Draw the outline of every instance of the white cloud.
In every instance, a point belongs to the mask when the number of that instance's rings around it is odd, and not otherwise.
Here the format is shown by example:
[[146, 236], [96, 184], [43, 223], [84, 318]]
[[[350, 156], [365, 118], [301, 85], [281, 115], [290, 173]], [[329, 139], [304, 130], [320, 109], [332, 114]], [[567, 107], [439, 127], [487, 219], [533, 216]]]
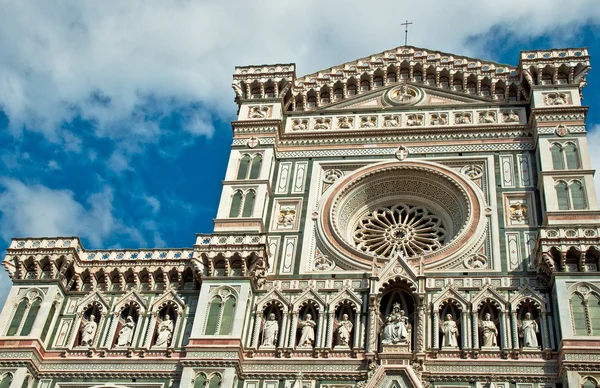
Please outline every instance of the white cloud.
[[255, 63], [297, 62], [300, 75], [400, 45], [403, 40], [403, 30], [399, 23], [407, 18], [412, 20], [409, 44], [464, 54], [473, 54], [474, 48], [465, 45], [465, 37], [485, 32], [494, 24], [506, 27], [519, 36], [525, 37], [549, 32], [559, 37], [577, 29], [576, 25], [600, 19], [600, 8], [595, 0], [572, 0], [568, 5], [558, 0], [512, 1], [496, 2], [469, 0], [452, 7], [443, 0], [414, 2], [372, 1], [368, 4], [356, 1], [325, 2], [314, 0], [299, 2], [248, 1], [204, 2], [185, 0], [166, 2], [155, 0], [89, 2], [85, 1], [47, 2], [24, 0], [3, 3], [0, 24], [0, 104], [10, 119], [12, 132], [19, 133], [23, 124], [44, 134], [51, 141], [68, 144], [74, 151], [80, 148], [76, 135], [60, 128], [59, 123], [79, 113], [98, 122], [97, 135], [135, 144], [149, 142], [160, 135], [137, 110], [150, 100], [157, 111], [168, 112], [174, 107], [199, 101], [208, 112], [184, 123], [184, 130], [194, 135], [211, 135], [210, 116], [215, 113], [228, 118], [235, 113], [230, 86], [233, 66]]
[[108, 188], [89, 196], [84, 204], [78, 202], [71, 191], [63, 190], [53, 190], [42, 185], [27, 185], [18, 180], [10, 179], [0, 179], [0, 218], [0, 235], [5, 241], [13, 237], [40, 236], [79, 236], [87, 239], [93, 247], [99, 248], [107, 237], [120, 234], [126, 235], [130, 238], [136, 238], [134, 231], [125, 225], [113, 215], [113, 198], [112, 191]]

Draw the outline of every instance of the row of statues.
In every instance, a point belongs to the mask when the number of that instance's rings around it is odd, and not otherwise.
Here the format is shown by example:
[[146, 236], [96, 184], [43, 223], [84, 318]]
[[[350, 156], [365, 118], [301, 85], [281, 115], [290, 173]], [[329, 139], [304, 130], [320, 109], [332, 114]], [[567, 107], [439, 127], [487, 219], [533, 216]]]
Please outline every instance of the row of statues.
[[[174, 324], [169, 315], [167, 314], [158, 326], [157, 334], [154, 346], [157, 347], [169, 347], [172, 337], [174, 328]], [[132, 316], [127, 316], [119, 331], [116, 343], [116, 346], [121, 347], [131, 347], [133, 340], [133, 336], [136, 324]], [[94, 315], [90, 315], [89, 319], [85, 320], [81, 328], [80, 346], [92, 347], [98, 326]]]
[[[522, 344], [523, 348], [538, 348], [537, 332], [539, 334], [539, 327], [536, 321], [532, 317], [531, 313], [527, 312], [523, 320], [520, 321], [518, 325], [519, 337], [523, 339]], [[458, 348], [458, 343], [459, 331], [456, 323], [453, 319], [452, 314], [447, 314], [444, 321], [441, 325], [442, 339], [442, 348]], [[481, 331], [482, 347], [497, 347], [498, 343], [497, 338], [499, 333], [495, 323], [491, 319], [491, 313], [486, 313], [482, 321], [479, 322], [479, 327]]]
[[[300, 338], [297, 344], [297, 348], [310, 348], [314, 347], [315, 339], [315, 331], [317, 324], [312, 318], [312, 314], [306, 314], [304, 320], [298, 321], [298, 327], [300, 330]], [[270, 313], [263, 326], [261, 347], [276, 347], [279, 333], [279, 324], [274, 313]], [[336, 330], [338, 342], [338, 346], [345, 347], [350, 347], [352, 329], [353, 325], [349, 318], [348, 314], [343, 314], [341, 321], [337, 322], [337, 328]]]

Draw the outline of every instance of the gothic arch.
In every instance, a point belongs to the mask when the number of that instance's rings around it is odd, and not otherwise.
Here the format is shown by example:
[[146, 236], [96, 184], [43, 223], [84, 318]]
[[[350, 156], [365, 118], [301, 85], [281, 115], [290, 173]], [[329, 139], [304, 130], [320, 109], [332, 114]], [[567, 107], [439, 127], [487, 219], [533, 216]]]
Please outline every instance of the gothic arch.
[[517, 294], [516, 294], [511, 298], [510, 303], [511, 311], [518, 311], [521, 306], [525, 303], [530, 303], [542, 313], [546, 313], [546, 301], [544, 296], [530, 287], [528, 284], [519, 289]]
[[355, 312], [360, 312], [362, 304], [362, 300], [349, 290], [348, 289], [344, 289], [334, 296], [329, 303], [329, 307], [330, 311], [335, 311], [337, 308], [345, 303], [349, 304]]
[[443, 305], [447, 303], [451, 303], [458, 307], [461, 311], [466, 312], [468, 309], [469, 303], [464, 297], [464, 296], [451, 286], [442, 290], [438, 295], [434, 297], [432, 304], [434, 311], [438, 311]]
[[489, 302], [501, 311], [506, 311], [507, 309], [508, 303], [505, 298], [501, 295], [493, 288], [488, 284], [473, 298], [472, 303], [472, 307], [473, 311], [478, 311], [479, 309], [484, 303]]
[[257, 302], [255, 306], [257, 312], [262, 312], [269, 305], [274, 304], [280, 307], [285, 315], [289, 311], [289, 307], [291, 304], [284, 295], [282, 295], [277, 289], [272, 289]]
[[305, 291], [294, 301], [292, 306], [294, 311], [298, 311], [305, 305], [310, 303], [314, 305], [316, 310], [321, 313], [324, 312], [325, 302], [311, 287]]

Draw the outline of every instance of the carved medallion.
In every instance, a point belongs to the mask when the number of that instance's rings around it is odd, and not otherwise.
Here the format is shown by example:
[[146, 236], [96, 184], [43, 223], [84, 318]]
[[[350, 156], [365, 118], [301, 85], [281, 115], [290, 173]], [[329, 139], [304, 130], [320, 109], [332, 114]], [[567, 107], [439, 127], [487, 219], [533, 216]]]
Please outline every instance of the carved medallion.
[[408, 157], [409, 153], [409, 152], [408, 148], [403, 145], [401, 145], [396, 149], [395, 153], [395, 157], [399, 160], [402, 161], [404, 160]]

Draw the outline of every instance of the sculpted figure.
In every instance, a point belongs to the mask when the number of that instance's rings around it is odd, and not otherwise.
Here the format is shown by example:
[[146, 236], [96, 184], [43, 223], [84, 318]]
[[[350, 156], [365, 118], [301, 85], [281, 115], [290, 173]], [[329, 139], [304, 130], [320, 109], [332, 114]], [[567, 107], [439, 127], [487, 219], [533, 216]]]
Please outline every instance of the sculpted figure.
[[314, 125], [314, 129], [329, 129], [329, 125], [328, 122], [324, 121], [320, 120], [322, 121], [317, 121]]
[[343, 129], [350, 129], [352, 128], [352, 124], [347, 117], [340, 117], [339, 120], [338, 124], [338, 128]]
[[521, 321], [520, 328], [519, 332], [520, 336], [523, 340], [522, 344], [524, 348], [538, 348], [538, 343], [536, 335], [539, 331], [538, 325], [536, 321], [532, 319], [531, 313], [525, 313], [525, 318]]
[[95, 316], [91, 315], [89, 320], [85, 322], [81, 330], [81, 338], [80, 345], [83, 346], [92, 346], [92, 345], [97, 328], [97, 324], [95, 320]]
[[279, 327], [274, 313], [270, 313], [268, 319], [264, 324], [263, 333], [263, 340], [261, 346], [272, 347], [276, 346], [278, 335]]
[[484, 317], [483, 321], [480, 322], [480, 327], [482, 334], [482, 341], [484, 347], [497, 347], [497, 337], [498, 331], [493, 321], [491, 321], [491, 314], [486, 313]]
[[504, 121], [508, 123], [511, 122], [519, 122], [520, 120], [519, 115], [515, 113], [515, 112], [511, 110], [505, 117]]
[[316, 322], [312, 320], [311, 314], [306, 314], [306, 318], [304, 321], [300, 321], [299, 325], [301, 329], [301, 337], [298, 343], [298, 347], [312, 347], [315, 339], [315, 332], [314, 330], [316, 326]]
[[407, 327], [408, 317], [404, 316], [404, 310], [401, 310], [399, 304], [395, 304], [391, 313], [386, 318], [383, 333], [382, 344], [395, 344], [401, 342], [406, 342], [408, 339], [408, 332]]
[[398, 127], [400, 124], [397, 116], [385, 116], [383, 126], [386, 127]]
[[127, 316], [126, 320], [124, 324], [120, 330], [117, 341], [117, 346], [130, 346], [132, 343], [133, 335], [135, 327], [135, 323], [131, 316]]
[[267, 116], [268, 108], [266, 107], [253, 107], [251, 113], [250, 117], [253, 118], [264, 118]]
[[301, 121], [294, 121], [294, 123], [292, 129], [296, 131], [299, 130], [306, 130], [306, 124]]
[[458, 328], [453, 318], [452, 314], [447, 314], [446, 319], [443, 323], [441, 329], [443, 336], [442, 347], [458, 347], [458, 343], [457, 339], [458, 335]]
[[353, 328], [352, 321], [351, 323], [347, 314], [343, 314], [341, 323], [339, 321], [339, 326], [337, 330], [339, 341], [339, 345], [344, 346], [350, 346], [351, 332]]
[[164, 320], [160, 324], [158, 330], [158, 334], [155, 345], [157, 347], [168, 347], [171, 340], [174, 327], [173, 326], [173, 321], [171, 320], [169, 315], [165, 315]]

